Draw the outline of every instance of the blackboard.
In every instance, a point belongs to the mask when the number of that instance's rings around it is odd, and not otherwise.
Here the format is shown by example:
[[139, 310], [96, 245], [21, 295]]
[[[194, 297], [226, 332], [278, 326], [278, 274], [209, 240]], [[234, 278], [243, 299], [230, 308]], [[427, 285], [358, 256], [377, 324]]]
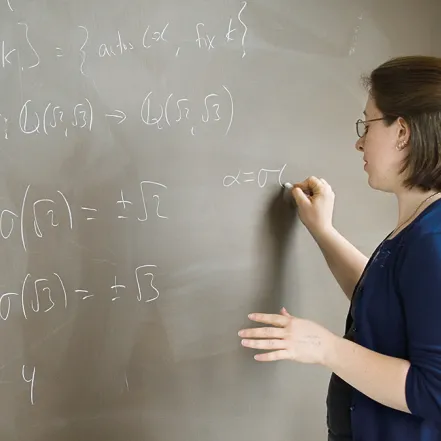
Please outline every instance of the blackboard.
[[430, 1], [382, 2], [314, 1], [128, 1], [103, 0], [51, 1], [0, 0], [0, 232], [1, 236], [0, 321], [0, 439], [5, 440], [41, 440], [177, 441], [325, 439], [325, 397], [329, 373], [318, 367], [290, 363], [260, 364], [241, 345], [236, 331], [248, 324], [247, 313], [254, 311], [276, 312], [284, 305], [293, 314], [318, 321], [338, 333], [342, 333], [347, 306], [316, 245], [298, 219], [294, 207], [281, 201], [281, 183], [305, 179], [310, 174], [325, 177], [337, 193], [335, 225], [364, 252], [370, 252], [391, 226], [395, 210], [388, 197], [369, 190], [355, 146], [355, 122], [363, 110], [365, 96], [358, 77], [395, 54], [439, 52], [440, 5]]

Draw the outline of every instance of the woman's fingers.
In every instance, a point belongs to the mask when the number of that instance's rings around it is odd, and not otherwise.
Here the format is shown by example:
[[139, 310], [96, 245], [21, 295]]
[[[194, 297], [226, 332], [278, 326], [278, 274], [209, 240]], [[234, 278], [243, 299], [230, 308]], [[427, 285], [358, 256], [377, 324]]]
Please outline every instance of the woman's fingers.
[[258, 354], [257, 353], [254, 357], [255, 360], [264, 362], [268, 362], [280, 360], [287, 360], [291, 358], [289, 352], [289, 351], [282, 349], [283, 350], [278, 350], [266, 353]]
[[287, 344], [285, 340], [276, 339], [258, 340], [243, 339], [241, 342], [243, 346], [250, 348], [256, 349], [267, 350], [277, 350], [286, 349], [286, 344]]
[[316, 195], [316, 194], [320, 193], [323, 188], [323, 186], [328, 183], [323, 180], [314, 176], [311, 176], [302, 182], [294, 184], [294, 188], [299, 188], [306, 194], [312, 196]]
[[286, 335], [286, 331], [284, 328], [266, 327], [256, 328], [244, 329], [240, 330], [238, 334], [240, 337], [251, 338], [284, 338]]
[[254, 313], [252, 313], [248, 315], [248, 316], [250, 320], [261, 323], [269, 324], [274, 326], [283, 327], [287, 326], [289, 324], [290, 318], [279, 314]]

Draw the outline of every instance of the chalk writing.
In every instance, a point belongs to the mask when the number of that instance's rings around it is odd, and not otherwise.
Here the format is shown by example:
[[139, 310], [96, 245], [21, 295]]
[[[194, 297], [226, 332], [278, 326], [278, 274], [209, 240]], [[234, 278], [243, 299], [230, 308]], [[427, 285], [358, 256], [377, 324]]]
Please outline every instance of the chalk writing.
[[[5, 351], [6, 359], [0, 365], [0, 384], [9, 382], [3, 380], [3, 368], [18, 361], [14, 380], [29, 405], [44, 404], [41, 396], [47, 379], [40, 362], [28, 359], [33, 354], [47, 354], [38, 350], [56, 336], [62, 338], [58, 331], [71, 323], [76, 323], [79, 305], [92, 312], [104, 301], [111, 305], [128, 302], [147, 307], [160, 298], [160, 268], [151, 261], [138, 261], [124, 275], [115, 270], [118, 260], [125, 260], [120, 250], [108, 249], [121, 241], [92, 243], [93, 235], [77, 225], [101, 229], [101, 220], [112, 230], [114, 222], [153, 228], [156, 222], [172, 228], [171, 192], [168, 186], [153, 177], [115, 191], [115, 177], [122, 176], [123, 170], [109, 173], [107, 160], [119, 168], [118, 157], [103, 160], [103, 144], [109, 143], [108, 156], [120, 139], [119, 127], [126, 127], [126, 132], [154, 139], [156, 131], [176, 129], [188, 136], [196, 136], [212, 129], [228, 136], [235, 120], [235, 105], [229, 87], [220, 82], [210, 86], [203, 82], [203, 95], [189, 81], [188, 88], [178, 89], [180, 82], [161, 73], [162, 69], [181, 69], [181, 59], [189, 53], [194, 63], [226, 49], [238, 59], [246, 55], [247, 19], [246, 14], [247, 2], [242, 0], [222, 19], [215, 16], [216, 29], [207, 19], [197, 17], [183, 28], [180, 18], [161, 18], [156, 24], [152, 18], [161, 16], [153, 10], [138, 30], [145, 11], [141, 11], [133, 28], [123, 28], [127, 17], [111, 17], [113, 23], [98, 23], [108, 15], [92, 12], [85, 22], [72, 22], [78, 15], [75, 11], [50, 30], [47, 20], [33, 20], [31, 13], [44, 18], [46, 4], [26, 8], [25, 2], [4, 0], [2, 14], [12, 21], [12, 28], [6, 20], [0, 43], [0, 67], [7, 98], [0, 105], [0, 143], [7, 166], [19, 165], [19, 171], [9, 170], [15, 177], [9, 194], [18, 199], [12, 203], [0, 195], [0, 237], [6, 241], [5, 256], [20, 241], [27, 256], [14, 255], [11, 259], [11, 278], [24, 263], [24, 271], [11, 286], [0, 285], [0, 327], [13, 330], [24, 323], [27, 337], [25, 356], [20, 347]], [[279, 173], [279, 181], [284, 170], [261, 169], [255, 172], [246, 171], [224, 179], [224, 186], [254, 182], [262, 188]], [[89, 255], [92, 261], [112, 265], [112, 272], [96, 275], [92, 285], [84, 275], [83, 262], [78, 261]], [[137, 79], [119, 79], [118, 74], [124, 75], [133, 61], [141, 67], [155, 66], [161, 69], [149, 69], [144, 85], [137, 87]], [[121, 102], [109, 105], [106, 95], [110, 88], [120, 88], [124, 81], [127, 92], [133, 92], [134, 98], [121, 94]], [[65, 267], [66, 277], [47, 266], [59, 255], [64, 257], [57, 262]], [[119, 384], [129, 393], [128, 372], [118, 370]], [[86, 179], [75, 170], [75, 166], [86, 167], [97, 166]], [[86, 189], [91, 181], [102, 186], [103, 197]], [[52, 178], [46, 172], [61, 162], [63, 171]], [[35, 184], [23, 182], [23, 175], [32, 168]], [[37, 135], [37, 145], [43, 146], [43, 152], [21, 150], [31, 149]], [[90, 138], [99, 139], [98, 145], [90, 144], [93, 154], [87, 151]], [[75, 248], [74, 254], [61, 253], [66, 246]], [[96, 249], [106, 249], [106, 256], [95, 256]], [[200, 81], [204, 71], [199, 71], [193, 80]], [[136, 375], [131, 379], [130, 386], [136, 389]], [[50, 153], [50, 147], [56, 147], [54, 159]], [[110, 191], [114, 191], [110, 204], [107, 197]], [[37, 323], [38, 319], [46, 324], [42, 329]], [[62, 238], [60, 244], [48, 238]], [[127, 105], [135, 102], [135, 112]], [[47, 171], [37, 168], [46, 163]], [[61, 319], [55, 328], [49, 325]], [[47, 189], [51, 181], [57, 186]], [[219, 77], [219, 69], [211, 79]], [[72, 142], [63, 142], [70, 135]], [[159, 53], [159, 63], [153, 59]], [[62, 94], [56, 93], [61, 84]], [[78, 175], [81, 182], [78, 192]], [[36, 244], [39, 252], [33, 253]]]
[[[34, 233], [39, 239], [43, 238], [45, 229], [41, 226], [43, 221], [46, 229], [52, 229], [60, 226], [60, 215], [55, 213], [64, 212], [65, 217], [68, 219], [67, 223], [69, 230], [73, 229], [75, 214], [68, 199], [63, 192], [56, 190], [57, 198], [40, 198], [32, 202], [29, 196], [29, 191], [32, 185], [28, 185], [24, 193], [22, 200], [20, 213], [11, 210], [7, 208], [0, 209], [0, 236], [6, 240], [10, 238], [16, 226], [16, 222], [20, 224], [21, 239], [24, 250], [27, 251], [27, 239], [24, 226], [25, 212], [29, 204], [31, 204], [32, 216], [32, 225]], [[136, 219], [140, 222], [144, 222], [152, 217], [156, 217], [160, 219], [168, 219], [168, 216], [164, 212], [161, 201], [166, 197], [167, 191], [167, 186], [162, 183], [149, 180], [144, 180], [139, 183], [139, 197], [142, 210], [142, 215]], [[130, 206], [133, 206], [133, 202], [125, 198], [122, 188], [120, 192], [121, 198], [116, 200], [116, 204], [124, 213], [116, 215], [118, 219], [128, 219], [127, 213]], [[90, 207], [80, 206], [81, 214], [85, 214], [86, 221], [90, 221], [97, 220], [99, 215], [99, 209], [95, 207]]]
[[[50, 199], [40, 199], [33, 203], [33, 219], [34, 229], [37, 237], [42, 238], [43, 236], [38, 222], [37, 211], [37, 204], [45, 202], [56, 205], [54, 201]], [[72, 214], [70, 206], [67, 200], [64, 195], [60, 192], [58, 192], [62, 197], [67, 207], [69, 218], [70, 227], [72, 230]], [[46, 215], [50, 216], [51, 221], [50, 223], [52, 227], [56, 227], [60, 224], [55, 222], [54, 211], [51, 209], [46, 212]]]
[[247, 3], [245, 0], [243, 3], [243, 6], [238, 15], [238, 19], [243, 27], [244, 27], [244, 31], [242, 37], [242, 41], [243, 53], [242, 58], [246, 55], [245, 46], [245, 39], [248, 29], [246, 25], [243, 21], [241, 16], [243, 12], [247, 5]]
[[[4, 320], [7, 320], [9, 316], [11, 307], [11, 296], [19, 296], [19, 294], [17, 293], [11, 293], [7, 292], [9, 293], [5, 293], [0, 296], [0, 318]], [[6, 312], [4, 311], [2, 307], [2, 303], [4, 299], [6, 300], [7, 304], [6, 308]]]
[[[63, 119], [64, 115], [64, 111], [58, 106], [48, 103], [40, 116], [35, 110], [32, 116], [29, 115], [29, 109], [32, 104], [32, 100], [28, 99], [23, 105], [20, 112], [19, 121], [19, 126], [22, 133], [28, 135], [44, 132], [44, 134], [48, 135], [48, 130], [54, 129], [58, 126], [63, 125], [62, 130], [66, 133], [67, 128]], [[89, 100], [85, 97], [85, 102], [76, 104], [72, 110], [72, 117], [70, 122], [73, 127], [86, 128], [90, 131], [92, 130], [94, 114], [92, 106]]]
[[210, 49], [214, 49], [213, 43], [216, 36], [211, 36], [205, 33], [205, 37], [202, 37], [200, 33], [205, 32], [201, 29], [206, 26], [205, 25], [204, 23], [198, 23], [196, 26], [196, 35], [197, 33], [196, 44], [197, 42], [199, 48], [206, 47], [207, 47], [209, 51]]
[[[17, 24], [24, 27], [24, 31], [25, 39], [27, 45], [30, 50], [33, 59], [33, 64], [27, 67], [28, 69], [32, 69], [40, 65], [41, 60], [39, 55], [32, 43], [31, 43], [29, 35], [29, 27], [27, 23], [22, 22], [18, 22]], [[2, 68], [4, 68], [8, 65], [12, 65], [12, 62], [10, 58], [15, 52], [19, 58], [19, 51], [15, 48], [10, 49], [5, 40], [2, 40], [1, 48], [1, 52]], [[24, 67], [21, 67], [21, 70], [24, 70]]]
[[23, 364], [22, 371], [22, 376], [23, 380], [27, 383], [30, 383], [30, 400], [32, 405], [34, 405], [34, 392], [35, 374], [36, 370], [35, 365], [33, 369], [31, 378], [29, 379], [26, 378], [25, 373], [26, 366], [24, 365]]
[[121, 298], [118, 292], [118, 289], [125, 289], [126, 287], [125, 285], [119, 284], [117, 283], [117, 279], [115, 275], [115, 279], [114, 284], [115, 285], [111, 286], [111, 289], [115, 290], [115, 294], [116, 296], [112, 298], [112, 302], [113, 301], [117, 300]]
[[33, 100], [27, 100], [24, 105], [23, 105], [20, 113], [19, 122], [20, 130], [25, 134], [32, 134], [36, 132], [40, 133], [39, 129], [40, 127], [40, 119], [37, 113], [35, 111], [34, 114], [36, 116], [36, 120], [34, 120], [34, 123], [31, 128], [28, 123], [28, 104]]
[[[145, 195], [144, 188], [149, 185], [154, 186], [156, 191], [163, 189], [167, 189], [167, 187], [163, 184], [151, 181], [142, 181], [140, 184], [140, 189], [142, 197], [142, 201], [144, 210], [144, 218], [138, 218], [139, 221], [143, 222], [147, 220], [148, 218], [147, 200], [147, 196]], [[160, 198], [158, 194], [154, 194], [152, 199], [156, 199], [156, 213], [157, 217], [166, 219], [169, 217], [159, 214]]]
[[[116, 202], [116, 204], [122, 204], [123, 208], [123, 210], [126, 210], [128, 208], [127, 205], [133, 205], [131, 201], [125, 200], [123, 192], [123, 190], [121, 190], [121, 199]], [[119, 215], [118, 218], [121, 219], [127, 219], [127, 216], [125, 216]]]
[[130, 391], [129, 386], [128, 380], [127, 373], [125, 373], [125, 384], [128, 392]]
[[80, 49], [81, 64], [80, 65], [80, 71], [82, 75], [86, 76], [86, 75], [84, 71], [84, 65], [86, 61], [87, 55], [84, 49], [88, 42], [89, 38], [89, 33], [86, 27], [80, 25], [79, 28], [84, 30], [85, 34], [84, 40]]
[[[101, 59], [120, 56], [127, 52], [136, 50], [138, 46], [142, 50], [150, 50], [154, 44], [168, 45], [172, 48], [176, 58], [180, 53], [183, 43], [193, 42], [201, 49], [205, 49], [209, 52], [224, 44], [230, 44], [237, 39], [241, 40], [242, 58], [246, 55], [245, 41], [248, 32], [248, 28], [243, 17], [244, 11], [248, 4], [244, 0], [236, 18], [230, 17], [224, 38], [210, 32], [205, 23], [199, 22], [194, 24], [195, 39], [186, 39], [181, 43], [175, 44], [170, 43], [168, 37], [170, 21], [160, 26], [147, 25], [143, 34], [139, 36], [139, 44], [125, 39], [123, 35], [124, 30], [116, 29], [114, 43], [100, 42], [92, 51]], [[33, 69], [40, 65], [41, 61], [39, 53], [30, 38], [30, 29], [28, 24], [23, 21], [16, 24], [23, 27], [26, 44], [33, 59], [27, 69]], [[90, 42], [90, 34], [87, 26], [80, 25], [76, 26], [82, 30], [83, 38], [79, 49], [80, 61], [80, 71], [82, 75], [87, 76], [85, 70], [88, 54], [86, 50]], [[15, 53], [19, 54], [18, 48], [10, 48], [6, 41], [1, 41], [1, 53], [2, 67], [12, 64], [11, 56]], [[55, 57], [60, 58], [64, 56], [63, 49], [55, 46]], [[6, 0], [7, 8], [13, 12], [11, 0]], [[20, 66], [21, 71], [25, 68]], [[237, 24], [233, 23], [236, 19]]]
[[[63, 302], [65, 310], [68, 305], [68, 299], [66, 289], [63, 281], [57, 273], [52, 273], [50, 280], [47, 278], [41, 278], [35, 279], [33, 284], [30, 283], [32, 277], [29, 272], [25, 277], [22, 284], [20, 295], [16, 294], [20, 297], [22, 312], [25, 319], [28, 319], [29, 314], [40, 312], [40, 304], [42, 303], [47, 306], [43, 307], [43, 312], [48, 312], [54, 308], [56, 299], [61, 299]], [[7, 302], [7, 312], [5, 315], [1, 312], [3, 309], [2, 300], [3, 302], [3, 295], [0, 298], [0, 318], [6, 321], [9, 316], [10, 308], [10, 296], [6, 297]], [[53, 291], [55, 286], [56, 288], [55, 294]]]
[[27, 24], [25, 23], [21, 23], [20, 21], [19, 25], [23, 25], [25, 28], [25, 35], [27, 43], [32, 52], [36, 59], [35, 61], [36, 61], [33, 65], [29, 66], [29, 70], [30, 69], [37, 67], [40, 63], [40, 58], [37, 52], [31, 43], [29, 39], [29, 28]]
[[89, 298], [94, 297], [94, 294], [90, 294], [88, 290], [80, 289], [76, 289], [75, 292], [83, 296], [82, 299], [84, 300]]
[[[73, 111], [74, 121], [72, 124], [74, 127], [78, 126], [82, 128], [87, 126], [89, 130], [92, 130], [93, 120], [93, 109], [91, 103], [86, 97], [85, 100], [88, 104], [88, 108], [83, 104], [78, 104], [75, 106]], [[77, 119], [80, 118], [80, 121]]]
[[271, 169], [261, 168], [258, 172], [250, 171], [245, 172], [240, 169], [238, 171], [235, 175], [228, 175], [224, 177], [223, 182], [223, 187], [230, 187], [236, 184], [238, 185], [252, 183], [256, 183], [261, 189], [267, 184], [269, 175], [278, 174], [278, 183], [282, 188], [284, 180], [282, 176], [287, 164], [284, 164], [281, 169]]
[[4, 139], [8, 140], [8, 119], [1, 114], [0, 113], [0, 117], [2, 121], [4, 124], [3, 133], [4, 131]]
[[113, 45], [101, 44], [98, 51], [99, 57], [103, 57], [108, 56], [108, 57], [115, 56], [118, 54], [122, 55], [124, 52], [135, 49], [134, 48], [134, 46], [129, 42], [125, 43], [122, 38], [121, 33], [118, 29], [117, 33], [118, 35], [118, 42], [116, 45], [116, 53], [114, 50], [112, 46]]
[[123, 111], [119, 110], [115, 110], [115, 114], [107, 114], [104, 116], [115, 118], [119, 120], [117, 124], [119, 124], [123, 123], [126, 119], [127, 118], [125, 113]]
[[3, 40], [2, 39], [1, 52], [2, 67], [5, 68], [7, 64], [11, 65], [12, 63], [9, 57], [15, 52], [16, 52], [16, 49], [15, 48], [8, 50], [10, 49], [6, 47], [6, 42]]
[[[32, 69], [40, 65], [41, 60], [39, 55], [32, 43], [31, 44], [29, 33], [29, 27], [27, 23], [23, 22], [18, 22], [17, 25], [23, 27], [24, 27], [24, 33], [26, 44], [31, 54], [31, 58], [33, 58], [32, 64], [27, 67], [28, 69]], [[6, 68], [8, 65], [12, 65], [12, 61], [10, 57], [14, 54], [16, 54], [17, 61], [19, 57], [19, 51], [15, 48], [10, 49], [10, 47], [5, 40], [1, 40], [1, 58], [2, 62], [1, 64], [2, 68]], [[25, 67], [20, 66], [21, 71], [23, 71]]]
[[[143, 301], [147, 303], [156, 300], [159, 296], [159, 292], [153, 284], [154, 278], [154, 274], [148, 270], [155, 267], [156, 269], [156, 265], [143, 265], [136, 268], [135, 272], [138, 291], [137, 300], [139, 301]], [[146, 295], [147, 299], [145, 301], [143, 296], [145, 293], [145, 289], [142, 288], [142, 282], [139, 278], [145, 276], [149, 276], [149, 284], [150, 288], [154, 291], [154, 296]], [[149, 271], [142, 274], [139, 274], [145, 271]]]
[[[93, 208], [81, 207], [81, 210], [88, 212], [96, 213], [98, 210]], [[87, 217], [86, 219], [87, 221], [91, 220], [95, 220], [97, 218], [93, 217]]]
[[361, 22], [363, 18], [363, 12], [358, 18], [358, 23], [354, 30], [354, 33], [353, 33], [351, 45], [349, 51], [349, 56], [352, 56], [355, 52], [357, 44], [359, 31], [360, 31], [361, 23]]
[[[190, 131], [194, 136], [196, 123], [208, 124], [212, 123], [223, 124], [225, 136], [229, 134], [234, 118], [234, 99], [227, 86], [223, 85], [217, 93], [213, 92], [206, 95], [202, 102], [196, 102], [197, 107], [203, 109], [198, 115], [192, 107], [190, 99], [186, 97], [177, 97], [171, 92], [163, 102], [157, 100], [153, 90], [149, 91], [141, 104], [140, 117], [143, 124], [147, 126], [155, 126], [159, 130], [186, 121], [191, 127]], [[18, 126], [22, 134], [27, 135], [43, 134], [49, 136], [51, 132], [59, 130], [67, 137], [70, 129], [75, 128], [92, 131], [95, 119], [94, 109], [90, 100], [85, 97], [83, 101], [67, 109], [49, 101], [44, 107], [36, 108], [32, 99], [27, 99], [21, 107], [18, 119]], [[116, 109], [111, 113], [105, 113], [103, 117], [115, 120], [118, 125], [126, 122], [127, 116], [123, 110]], [[3, 127], [4, 138], [9, 140], [9, 119], [0, 114], [0, 123]]]
[[[167, 188], [167, 186], [161, 183], [148, 180], [144, 180], [139, 185], [140, 187], [141, 201], [143, 208], [143, 217], [138, 217], [139, 222], [144, 222], [148, 220], [151, 212], [150, 204], [154, 201], [154, 215], [159, 218], [164, 219], [168, 219], [168, 216], [164, 215], [160, 207], [160, 197], [159, 192], [162, 196]], [[133, 205], [133, 203], [124, 197], [123, 189], [121, 192], [121, 198], [115, 203], [121, 206], [125, 214], [126, 214], [129, 207]], [[129, 216], [122, 215], [118, 215], [118, 219], [127, 219]]]
[[[0, 233], [3, 239], [8, 239], [14, 230], [16, 218], [20, 221], [20, 225], [22, 244], [25, 251], [27, 251], [26, 237], [24, 231], [24, 213], [28, 199], [28, 193], [31, 185], [28, 185], [25, 191], [22, 201], [22, 205], [20, 215], [8, 209], [3, 209], [0, 213]], [[59, 207], [53, 199], [39, 199], [33, 203], [32, 208], [34, 231], [37, 237], [41, 238], [44, 236], [40, 226], [39, 219], [37, 215], [37, 206], [50, 204], [51, 207]], [[72, 231], [73, 225], [73, 219], [70, 205], [66, 197], [61, 191], [57, 191], [57, 193], [60, 197], [60, 201], [65, 207], [69, 220], [69, 227]], [[45, 214], [45, 215], [49, 217], [51, 227], [56, 227], [60, 224], [56, 220], [53, 208], [48, 209]]]
[[[10, 317], [12, 302], [16, 299], [20, 303], [22, 315], [27, 321], [32, 314], [47, 313], [61, 305], [66, 310], [69, 304], [69, 293], [61, 276], [54, 272], [47, 277], [33, 277], [31, 273], [26, 274], [19, 293], [13, 292], [7, 292], [0, 295], [0, 319], [6, 321]], [[136, 299], [138, 302], [149, 303], [159, 298], [160, 294], [155, 282], [155, 272], [157, 269], [157, 265], [151, 264], [146, 264], [137, 267], [134, 271], [134, 278], [131, 279], [136, 283]], [[121, 299], [122, 291], [128, 287], [124, 284], [118, 283], [115, 275], [113, 284], [109, 284], [109, 291], [112, 291], [111, 302]], [[78, 295], [82, 301], [95, 297], [95, 294], [84, 287], [71, 290], [73, 295]]]
[[[195, 29], [196, 37], [195, 41], [199, 49], [206, 49], [209, 51], [215, 49], [215, 43], [216, 35], [209, 34], [206, 30], [206, 25], [202, 22], [196, 23]], [[248, 31], [248, 27], [243, 20], [242, 17], [243, 12], [247, 6], [247, 2], [243, 2], [242, 7], [238, 14], [237, 18], [243, 30], [241, 41], [243, 53], [242, 54], [242, 58], [246, 56], [245, 43], [245, 39]], [[232, 36], [237, 32], [237, 28], [233, 28], [233, 18], [230, 18], [228, 28], [225, 37], [226, 44], [235, 40]]]
[[[8, 239], [10, 236], [14, 227], [14, 217], [19, 219], [19, 216], [10, 210], [4, 209], [0, 214], [0, 232], [1, 236], [5, 239]], [[3, 226], [3, 216], [5, 215], [9, 215], [11, 216], [10, 221], [10, 226], [9, 231], [4, 229], [7, 228]]]
[[144, 48], [149, 49], [152, 45], [148, 43], [152, 40], [156, 42], [161, 42], [159, 41], [168, 42], [165, 38], [165, 34], [169, 25], [169, 23], [167, 23], [161, 31], [156, 31], [151, 34], [153, 35], [150, 35], [150, 25], [148, 26], [147, 27], [144, 33], [142, 40], [142, 44]]
[[[150, 126], [156, 126], [159, 130], [163, 129], [165, 125], [171, 126], [173, 122], [179, 123], [184, 119], [190, 120], [190, 115], [191, 111], [189, 105], [190, 100], [186, 97], [182, 97], [173, 100], [174, 106], [171, 104], [174, 93], [169, 94], [164, 103], [157, 105], [153, 111], [152, 107], [153, 91], [149, 91], [143, 101], [141, 108], [141, 119], [144, 124]], [[217, 122], [221, 120], [221, 116], [219, 110], [221, 105], [216, 101], [220, 94], [214, 93], [210, 93], [205, 97], [203, 106], [205, 109], [204, 113], [200, 115], [200, 119], [203, 123], [207, 123], [211, 121]], [[229, 107], [226, 112], [227, 116], [227, 126], [225, 130], [225, 135], [229, 134], [234, 117], [234, 103], [232, 94], [224, 84], [222, 87], [228, 99]], [[194, 126], [192, 126], [192, 134], [194, 134]]]

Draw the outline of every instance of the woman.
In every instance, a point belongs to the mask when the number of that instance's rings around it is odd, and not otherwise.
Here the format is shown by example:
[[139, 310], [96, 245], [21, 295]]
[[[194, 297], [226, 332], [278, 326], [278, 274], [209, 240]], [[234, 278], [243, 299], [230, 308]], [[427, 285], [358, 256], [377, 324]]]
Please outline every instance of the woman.
[[331, 271], [351, 303], [346, 324], [346, 334], [342, 339], [315, 322], [292, 316], [283, 308], [280, 314], [250, 314], [249, 319], [269, 326], [239, 331], [243, 346], [271, 351], [256, 355], [255, 360], [266, 361], [286, 359], [323, 365], [332, 372], [327, 401], [328, 440], [441, 441], [441, 58], [417, 56], [395, 58], [381, 65], [365, 78], [368, 92], [364, 121], [358, 120], [356, 126], [359, 137], [355, 147], [362, 153], [369, 184], [374, 189], [394, 193], [398, 201], [397, 227], [382, 241], [369, 259], [343, 238], [332, 226], [334, 195], [326, 180], [312, 177], [294, 186], [292, 193], [298, 207], [299, 216], [321, 249]]

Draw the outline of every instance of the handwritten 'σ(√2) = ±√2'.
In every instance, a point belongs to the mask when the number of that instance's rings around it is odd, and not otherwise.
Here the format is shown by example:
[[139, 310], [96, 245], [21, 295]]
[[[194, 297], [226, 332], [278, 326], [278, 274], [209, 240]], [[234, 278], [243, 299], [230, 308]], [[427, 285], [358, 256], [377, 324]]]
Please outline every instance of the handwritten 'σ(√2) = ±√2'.
[[[31, 219], [33, 232], [37, 238], [42, 239], [45, 235], [45, 230], [62, 227], [61, 219], [65, 219], [64, 223], [71, 230], [79, 214], [74, 212], [68, 199], [64, 193], [59, 190], [54, 191], [55, 197], [40, 197], [33, 201], [29, 193], [32, 185], [27, 185], [22, 199], [20, 212], [16, 212], [4, 207], [0, 212], [0, 236], [6, 240], [10, 239], [14, 231], [19, 228], [22, 243], [24, 250], [28, 250], [27, 230], [25, 226], [25, 219]], [[144, 180], [139, 183], [138, 208], [135, 208], [133, 202], [126, 197], [122, 188], [119, 197], [115, 195], [115, 206], [109, 208], [111, 215], [118, 219], [127, 219], [131, 217], [140, 222], [145, 222], [152, 218], [168, 219], [167, 213], [163, 206], [162, 202], [167, 195], [168, 187], [162, 183], [150, 180]], [[102, 216], [98, 208], [87, 206], [80, 206], [81, 217], [87, 221], [95, 221], [99, 222], [103, 217], [109, 218], [109, 210]], [[25, 216], [25, 213], [30, 211], [30, 216]], [[137, 213], [132, 213], [134, 208]]]

